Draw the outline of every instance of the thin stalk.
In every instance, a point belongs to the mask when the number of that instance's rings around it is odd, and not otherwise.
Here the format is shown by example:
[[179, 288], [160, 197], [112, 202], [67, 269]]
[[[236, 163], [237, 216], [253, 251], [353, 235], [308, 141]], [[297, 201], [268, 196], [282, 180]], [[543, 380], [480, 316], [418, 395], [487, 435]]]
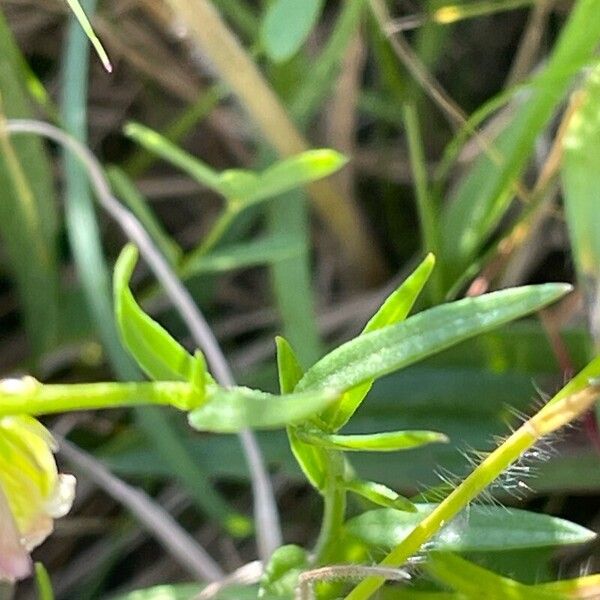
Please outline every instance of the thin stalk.
[[[73, 151], [85, 166], [100, 204], [118, 223], [128, 238], [137, 244], [142, 254], [185, 322], [196, 344], [204, 351], [215, 378], [222, 385], [228, 387], [235, 384], [230, 368], [212, 331], [187, 290], [162, 255], [156, 248], [147, 232], [131, 212], [124, 208], [112, 194], [100, 164], [87, 148], [58, 128], [46, 123], [33, 120], [8, 120], [7, 129], [11, 134], [32, 133], [49, 138]], [[281, 529], [272, 486], [257, 442], [251, 431], [245, 429], [239, 435], [249, 468], [254, 500], [254, 511], [257, 528], [257, 538], [261, 559], [267, 560], [272, 552], [281, 544]]]
[[177, 271], [184, 277], [189, 273], [190, 265], [197, 263], [200, 259], [211, 251], [221, 240], [235, 219], [239, 214], [239, 209], [232, 205], [227, 205], [223, 212], [219, 216], [206, 236], [198, 247], [183, 257], [180, 267]]
[[321, 528], [314, 552], [316, 565], [327, 565], [334, 557], [335, 550], [339, 545], [340, 539], [345, 517], [346, 505], [346, 490], [341, 484], [344, 466], [344, 458], [342, 452], [328, 451], [328, 457], [329, 467], [327, 471], [327, 480], [324, 492], [324, 513]]
[[189, 383], [175, 382], [148, 382], [118, 383], [114, 382], [82, 384], [42, 384], [33, 378], [27, 377], [21, 379], [0, 380], [0, 417], [9, 415], [26, 414], [34, 416], [79, 410], [92, 410], [130, 406], [157, 405], [174, 406], [182, 410], [188, 410], [197, 405], [194, 388]]
[[[421, 241], [424, 252], [432, 252], [436, 257], [440, 256], [438, 222], [437, 224], [438, 212], [434, 203], [434, 199], [430, 191], [427, 175], [427, 171], [417, 110], [412, 102], [406, 102], [403, 108], [404, 121], [407, 137], [410, 162], [413, 175], [421, 235]], [[444, 293], [442, 276], [442, 271], [438, 269], [432, 273], [431, 279], [434, 304], [442, 302]]]
[[[438, 505], [436, 509], [421, 521], [404, 540], [391, 551], [379, 565], [385, 567], [400, 567], [447, 524], [503, 472], [543, 437], [562, 427], [588, 410], [596, 400], [600, 392], [600, 385], [594, 381], [582, 390], [555, 401], [551, 401], [510, 436], [501, 445], [479, 464], [465, 480]], [[384, 577], [369, 577], [361, 582], [346, 598], [346, 600], [367, 600], [386, 582]]]

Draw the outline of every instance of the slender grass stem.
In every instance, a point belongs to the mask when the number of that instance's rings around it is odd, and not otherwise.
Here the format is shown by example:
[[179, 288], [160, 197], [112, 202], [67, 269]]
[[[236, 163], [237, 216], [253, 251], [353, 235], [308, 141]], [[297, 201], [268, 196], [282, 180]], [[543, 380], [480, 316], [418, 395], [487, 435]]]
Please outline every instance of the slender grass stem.
[[[557, 401], [549, 403], [511, 435], [494, 451], [451, 493], [438, 505], [436, 509], [421, 521], [404, 540], [391, 551], [379, 565], [385, 567], [400, 567], [441, 529], [446, 525], [493, 481], [541, 438], [564, 426], [590, 408], [600, 393], [600, 386], [595, 382], [581, 390]], [[346, 598], [346, 600], [368, 600], [385, 582], [385, 577], [369, 577], [361, 582]]]
[[[437, 212], [429, 186], [417, 110], [413, 103], [407, 102], [403, 108], [404, 121], [407, 137], [410, 161], [413, 174], [421, 234], [421, 240], [424, 252], [431, 252], [436, 256], [440, 256], [439, 247], [439, 235], [437, 223]], [[434, 305], [443, 300], [444, 290], [442, 278], [442, 271], [438, 268], [431, 275]]]

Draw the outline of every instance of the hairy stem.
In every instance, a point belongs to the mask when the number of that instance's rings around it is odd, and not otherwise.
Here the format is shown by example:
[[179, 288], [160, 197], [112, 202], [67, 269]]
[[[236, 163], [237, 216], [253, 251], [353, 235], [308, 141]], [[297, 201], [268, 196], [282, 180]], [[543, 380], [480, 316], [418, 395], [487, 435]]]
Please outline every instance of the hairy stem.
[[[565, 425], [591, 407], [600, 393], [600, 387], [595, 381], [593, 384], [556, 402], [551, 402], [508, 437], [506, 441], [481, 462], [473, 472], [426, 517], [419, 523], [405, 539], [390, 552], [379, 565], [385, 567], [400, 567], [442, 528], [446, 525], [493, 481], [541, 438]], [[363, 581], [347, 596], [345, 600], [367, 600], [385, 583], [385, 577], [369, 577]]]

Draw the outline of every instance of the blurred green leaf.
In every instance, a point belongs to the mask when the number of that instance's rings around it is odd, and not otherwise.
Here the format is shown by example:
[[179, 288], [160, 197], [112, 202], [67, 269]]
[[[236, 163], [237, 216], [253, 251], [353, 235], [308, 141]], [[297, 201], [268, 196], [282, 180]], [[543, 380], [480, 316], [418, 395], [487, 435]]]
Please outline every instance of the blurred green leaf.
[[211, 385], [207, 387], [207, 402], [201, 407], [189, 413], [188, 418], [190, 425], [197, 430], [224, 433], [234, 433], [246, 428], [266, 429], [283, 427], [306, 419], [320, 411], [336, 397], [337, 393], [329, 389], [277, 396], [256, 390], [240, 387], [227, 388]]
[[305, 41], [315, 25], [321, 13], [323, 5], [323, 0], [303, 0], [299, 2], [295, 0], [274, 0], [269, 6], [263, 20], [261, 28], [261, 39], [266, 52], [270, 59], [276, 62], [283, 62], [291, 58], [300, 48]]
[[154, 153], [183, 171], [203, 185], [220, 193], [219, 180], [219, 174], [203, 162], [186, 152], [157, 132], [138, 123], [128, 123], [124, 129], [124, 133], [148, 151]]
[[346, 390], [399, 369], [466, 339], [544, 307], [567, 293], [572, 288], [565, 284], [545, 284], [538, 286], [528, 286], [500, 291], [474, 298], [468, 298], [436, 307], [420, 313], [401, 323], [362, 335], [334, 350], [309, 369], [297, 386], [297, 391], [325, 387]]
[[298, 438], [307, 443], [329, 449], [346, 451], [365, 452], [392, 452], [410, 449], [433, 443], [447, 442], [448, 438], [444, 434], [433, 431], [398, 431], [359, 435], [338, 435], [328, 434], [315, 430], [296, 429]]
[[299, 546], [291, 544], [278, 548], [273, 554], [265, 569], [261, 579], [259, 592], [257, 598], [265, 600], [279, 598], [286, 599], [290, 599], [297, 585], [299, 574], [309, 568], [309, 557], [307, 551]]
[[563, 141], [564, 152], [561, 172], [565, 213], [570, 238], [573, 257], [577, 270], [578, 278], [585, 296], [590, 331], [596, 350], [600, 349], [600, 323], [598, 315], [600, 272], [600, 149], [598, 141], [600, 137], [600, 68], [596, 67], [588, 76], [583, 88], [574, 95], [572, 102], [573, 110]]
[[[0, 125], [0, 228], [9, 265], [16, 282], [24, 317], [25, 327], [35, 355], [39, 355], [54, 345], [57, 324], [59, 283], [56, 250], [57, 216], [51, 166], [42, 144], [35, 136], [23, 135], [9, 139], [1, 122]], [[34, 115], [27, 93], [27, 75], [22, 68], [25, 63], [6, 21], [0, 11], [0, 118], [26, 118]]]
[[181, 277], [188, 278], [200, 274], [206, 273], [225, 272], [233, 270], [274, 263], [278, 261], [289, 259], [299, 255], [302, 251], [302, 246], [293, 239], [288, 239], [285, 235], [271, 234], [256, 238], [246, 242], [224, 246], [207, 253], [195, 256], [192, 252], [187, 260], [181, 265]]
[[[428, 254], [421, 264], [414, 271], [385, 301], [376, 313], [368, 322], [363, 330], [363, 334], [368, 333], [402, 322], [409, 313], [430, 276], [435, 264], [435, 258], [432, 254]], [[368, 393], [372, 386], [373, 380], [361, 384], [357, 387], [344, 393], [340, 400], [331, 407], [322, 415], [322, 419], [333, 432], [344, 426], [355, 412]]]
[[429, 573], [446, 586], [469, 597], [480, 596], [490, 600], [503, 600], [507, 598], [515, 600], [548, 600], [552, 599], [559, 600], [560, 596], [546, 592], [536, 590], [535, 586], [530, 586], [497, 574], [456, 555], [450, 553], [434, 552], [429, 555], [426, 568]]
[[371, 481], [353, 480], [344, 482], [344, 486], [347, 490], [356, 494], [378, 505], [397, 510], [411, 512], [416, 512], [416, 506], [409, 500], [401, 496], [383, 484], [377, 483]]
[[138, 258], [138, 249], [129, 243], [121, 252], [114, 269], [114, 296], [116, 317], [123, 343], [147, 375], [154, 380], [180, 380], [189, 381], [197, 369], [196, 360], [161, 326], [147, 315], [136, 302], [129, 287], [129, 282]]
[[41, 562], [35, 562], [35, 578], [38, 600], [54, 600], [54, 594], [51, 581], [47, 570]]
[[184, 151], [157, 132], [137, 123], [129, 123], [125, 129], [125, 133], [146, 149], [155, 153], [184, 171], [197, 181], [222, 195], [238, 210], [242, 207], [271, 198], [287, 191], [330, 175], [344, 166], [348, 160], [336, 151], [328, 149], [320, 149], [308, 150], [297, 155], [279, 161], [263, 171], [256, 173], [252, 171], [240, 169], [230, 169], [218, 173], [203, 162]]
[[[287, 191], [315, 181], [328, 176], [342, 168], [347, 163], [347, 159], [339, 153], [330, 149], [315, 149], [303, 152], [299, 154], [279, 161], [262, 172], [258, 176], [255, 190], [249, 186], [247, 190], [241, 190], [237, 199], [245, 204], [254, 203], [283, 193]], [[224, 171], [223, 178], [228, 172]]]
[[[595, 538], [595, 533], [583, 527], [556, 517], [521, 510], [495, 506], [470, 505], [432, 540], [430, 549], [463, 552], [509, 551], [515, 549], [548, 547], [589, 542]], [[388, 509], [380, 509], [364, 513], [348, 521], [346, 525], [347, 531], [369, 545], [387, 549], [395, 547], [418, 525], [421, 520], [436, 508], [436, 504], [416, 504], [418, 512], [409, 513]]]
[[511, 122], [495, 141], [491, 153], [482, 154], [459, 185], [452, 197], [441, 223], [443, 258], [447, 261], [453, 276], [458, 276], [475, 256], [506, 210], [514, 195], [514, 187], [530, 158], [535, 140], [547, 124], [570, 85], [574, 74], [592, 58], [600, 40], [600, 21], [596, 18], [598, 9], [597, 0], [579, 0], [574, 7], [544, 70], [523, 93], [523, 101]]

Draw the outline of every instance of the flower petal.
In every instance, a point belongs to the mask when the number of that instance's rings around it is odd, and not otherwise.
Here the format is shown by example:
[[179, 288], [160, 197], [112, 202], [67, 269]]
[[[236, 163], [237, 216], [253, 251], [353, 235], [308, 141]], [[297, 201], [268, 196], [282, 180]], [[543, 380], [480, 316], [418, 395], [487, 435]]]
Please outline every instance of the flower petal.
[[0, 580], [14, 581], [31, 575], [32, 563], [28, 553], [21, 543], [20, 536], [2, 488], [0, 486]]

